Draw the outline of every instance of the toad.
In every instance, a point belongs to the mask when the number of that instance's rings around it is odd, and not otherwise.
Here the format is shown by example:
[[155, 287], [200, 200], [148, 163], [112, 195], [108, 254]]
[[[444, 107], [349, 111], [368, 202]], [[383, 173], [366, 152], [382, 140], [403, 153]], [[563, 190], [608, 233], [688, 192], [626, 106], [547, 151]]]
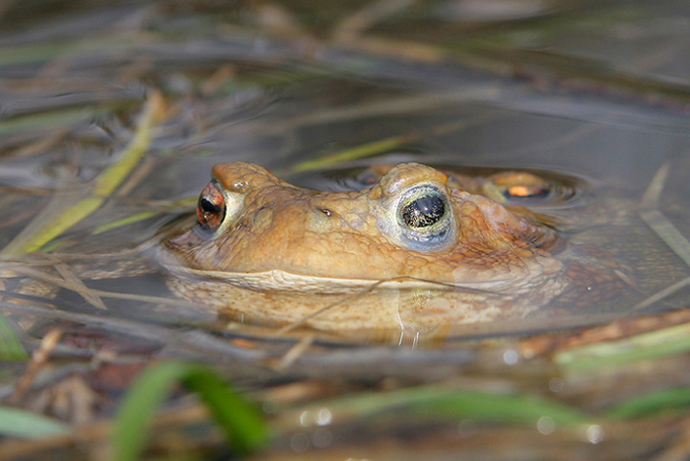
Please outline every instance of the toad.
[[[416, 163], [403, 163], [383, 171], [364, 190], [344, 192], [315, 191], [290, 185], [255, 164], [237, 162], [215, 165], [211, 181], [199, 196], [196, 225], [166, 238], [159, 253], [164, 265], [174, 274], [169, 284], [177, 295], [217, 310], [223, 316], [260, 325], [297, 325], [335, 332], [370, 330], [425, 332], [451, 325], [491, 321], [498, 318], [522, 317], [546, 304], [566, 290], [572, 282], [563, 258], [557, 257], [563, 246], [558, 232], [521, 207], [507, 207], [471, 180]], [[545, 193], [535, 176], [515, 173], [491, 182], [506, 194], [529, 196]]]

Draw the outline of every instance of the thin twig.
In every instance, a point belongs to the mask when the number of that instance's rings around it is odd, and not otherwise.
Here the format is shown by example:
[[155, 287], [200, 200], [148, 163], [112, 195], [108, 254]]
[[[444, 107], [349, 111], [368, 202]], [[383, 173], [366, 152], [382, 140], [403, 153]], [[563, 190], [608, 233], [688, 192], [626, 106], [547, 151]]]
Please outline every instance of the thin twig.
[[40, 347], [33, 352], [32, 357], [26, 370], [18, 382], [12, 394], [8, 399], [8, 403], [12, 405], [18, 405], [27, 391], [31, 386], [36, 376], [40, 370], [48, 361], [50, 354], [59, 342], [62, 336], [62, 331], [58, 329], [52, 329], [45, 335], [40, 344]]

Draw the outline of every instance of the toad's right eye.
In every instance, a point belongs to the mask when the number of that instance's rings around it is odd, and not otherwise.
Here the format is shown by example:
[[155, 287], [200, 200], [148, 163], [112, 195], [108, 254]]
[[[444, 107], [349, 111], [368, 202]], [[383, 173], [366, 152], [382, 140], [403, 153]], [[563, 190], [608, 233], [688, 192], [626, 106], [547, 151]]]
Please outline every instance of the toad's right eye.
[[200, 195], [197, 207], [197, 216], [199, 224], [206, 230], [213, 231], [219, 228], [225, 218], [226, 208], [225, 198], [212, 180], [204, 189]]

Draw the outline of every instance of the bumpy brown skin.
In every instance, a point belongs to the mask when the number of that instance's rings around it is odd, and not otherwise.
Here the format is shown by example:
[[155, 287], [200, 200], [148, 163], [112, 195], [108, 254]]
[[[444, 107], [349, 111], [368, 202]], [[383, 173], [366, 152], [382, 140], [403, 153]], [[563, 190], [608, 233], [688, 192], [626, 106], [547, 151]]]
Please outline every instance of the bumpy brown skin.
[[[255, 165], [238, 162], [214, 166], [212, 174], [226, 194], [229, 209], [221, 227], [213, 233], [194, 228], [165, 241], [162, 257], [165, 265], [180, 276], [170, 285], [179, 295], [211, 306], [220, 312], [242, 320], [277, 325], [299, 322], [314, 328], [333, 331], [362, 330], [397, 330], [428, 331], [454, 324], [488, 321], [500, 316], [521, 316], [543, 305], [562, 292], [570, 282], [563, 265], [548, 252], [558, 238], [553, 230], [528, 221], [488, 198], [450, 187], [446, 174], [415, 162], [393, 167], [369, 189], [357, 192], [318, 192], [294, 187]], [[399, 233], [395, 210], [401, 194], [418, 184], [432, 185], [444, 193], [453, 212], [449, 239], [433, 251], [410, 247]]]

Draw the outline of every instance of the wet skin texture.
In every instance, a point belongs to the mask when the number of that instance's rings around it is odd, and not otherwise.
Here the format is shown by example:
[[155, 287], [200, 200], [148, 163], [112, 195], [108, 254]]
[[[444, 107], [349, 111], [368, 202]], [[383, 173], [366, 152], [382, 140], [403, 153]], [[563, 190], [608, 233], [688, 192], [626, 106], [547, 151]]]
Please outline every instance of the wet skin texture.
[[[576, 286], [584, 286], [593, 275], [612, 281], [620, 269], [612, 265], [585, 264], [571, 259], [561, 236], [524, 208], [511, 209], [486, 196], [495, 192], [480, 191], [472, 179], [451, 176], [427, 166], [411, 162], [382, 170], [368, 189], [352, 192], [330, 192], [301, 189], [279, 179], [261, 167], [239, 162], [217, 165], [212, 172], [213, 180], [200, 195], [197, 226], [167, 238], [161, 250], [162, 263], [175, 274], [170, 284], [175, 294], [213, 308], [223, 316], [264, 325], [287, 325], [293, 323], [328, 331], [439, 331], [451, 325], [490, 321], [499, 318], [523, 317]], [[543, 194], [537, 177], [517, 173], [492, 178], [491, 184], [506, 192], [525, 196]]]

